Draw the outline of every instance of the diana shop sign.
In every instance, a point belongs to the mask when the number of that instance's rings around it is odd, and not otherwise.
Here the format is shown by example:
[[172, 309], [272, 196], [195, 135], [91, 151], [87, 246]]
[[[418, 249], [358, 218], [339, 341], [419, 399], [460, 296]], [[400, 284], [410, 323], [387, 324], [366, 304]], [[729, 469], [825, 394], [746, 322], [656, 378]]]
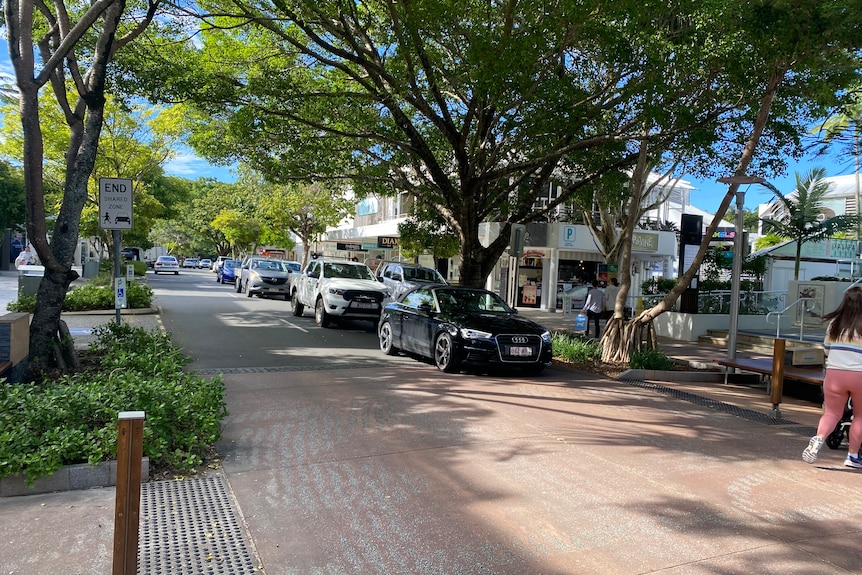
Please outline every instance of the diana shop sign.
[[396, 236], [378, 236], [377, 241], [377, 247], [384, 249], [396, 249], [398, 246], [398, 242], [399, 238]]
[[116, 230], [127, 230], [132, 229], [133, 221], [133, 206], [132, 183], [131, 179], [99, 178], [99, 220], [101, 229]]

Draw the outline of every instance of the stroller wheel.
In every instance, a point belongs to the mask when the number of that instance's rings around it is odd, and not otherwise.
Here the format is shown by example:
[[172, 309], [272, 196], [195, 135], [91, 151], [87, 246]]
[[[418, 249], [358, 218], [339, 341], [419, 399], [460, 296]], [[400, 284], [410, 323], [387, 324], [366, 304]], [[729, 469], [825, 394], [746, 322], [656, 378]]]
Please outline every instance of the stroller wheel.
[[827, 436], [826, 441], [827, 446], [833, 450], [839, 448], [843, 441], [845, 433], [843, 425], [839, 423], [835, 430]]

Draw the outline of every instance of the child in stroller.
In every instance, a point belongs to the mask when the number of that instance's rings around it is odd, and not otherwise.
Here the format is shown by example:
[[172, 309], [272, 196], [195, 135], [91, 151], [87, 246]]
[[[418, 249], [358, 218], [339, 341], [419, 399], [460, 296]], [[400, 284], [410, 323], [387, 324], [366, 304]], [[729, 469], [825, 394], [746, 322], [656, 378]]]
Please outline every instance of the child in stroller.
[[849, 438], [849, 429], [853, 418], [852, 405], [852, 399], [848, 399], [842, 416], [835, 428], [826, 438], [826, 443], [830, 448], [834, 450], [839, 448], [845, 439]]

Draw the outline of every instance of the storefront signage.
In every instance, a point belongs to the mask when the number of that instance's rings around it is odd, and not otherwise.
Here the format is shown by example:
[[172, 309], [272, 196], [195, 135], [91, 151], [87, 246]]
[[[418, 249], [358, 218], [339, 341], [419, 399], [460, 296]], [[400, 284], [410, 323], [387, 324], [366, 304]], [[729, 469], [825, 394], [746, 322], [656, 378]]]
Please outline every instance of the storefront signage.
[[522, 257], [525, 258], [549, 258], [551, 254], [551, 250], [546, 248], [528, 248], [523, 252]]
[[385, 249], [393, 249], [398, 247], [398, 242], [399, 238], [396, 236], [378, 236], [377, 241], [377, 247]]
[[735, 237], [735, 228], [718, 228], [714, 233], [712, 237], [712, 241], [732, 241]]
[[361, 243], [337, 243], [336, 246], [337, 250], [348, 251], [365, 251]]
[[632, 242], [632, 249], [636, 251], [647, 252], [654, 252], [658, 251], [659, 245], [659, 238], [658, 234], [653, 233], [637, 232], [637, 231], [633, 233]]

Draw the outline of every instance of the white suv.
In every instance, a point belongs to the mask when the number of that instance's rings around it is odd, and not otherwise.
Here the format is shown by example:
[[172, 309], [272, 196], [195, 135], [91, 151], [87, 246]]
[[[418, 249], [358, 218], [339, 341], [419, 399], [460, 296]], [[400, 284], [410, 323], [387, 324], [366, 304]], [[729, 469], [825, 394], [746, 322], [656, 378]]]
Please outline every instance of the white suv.
[[292, 274], [291, 283], [291, 296], [294, 316], [301, 316], [307, 306], [314, 310], [315, 320], [318, 326], [327, 327], [334, 318], [369, 320], [376, 323], [379, 319], [383, 306], [391, 300], [390, 291], [384, 284], [377, 280], [368, 266], [363, 263], [341, 260], [325, 260], [321, 259], [312, 260], [303, 272]]

